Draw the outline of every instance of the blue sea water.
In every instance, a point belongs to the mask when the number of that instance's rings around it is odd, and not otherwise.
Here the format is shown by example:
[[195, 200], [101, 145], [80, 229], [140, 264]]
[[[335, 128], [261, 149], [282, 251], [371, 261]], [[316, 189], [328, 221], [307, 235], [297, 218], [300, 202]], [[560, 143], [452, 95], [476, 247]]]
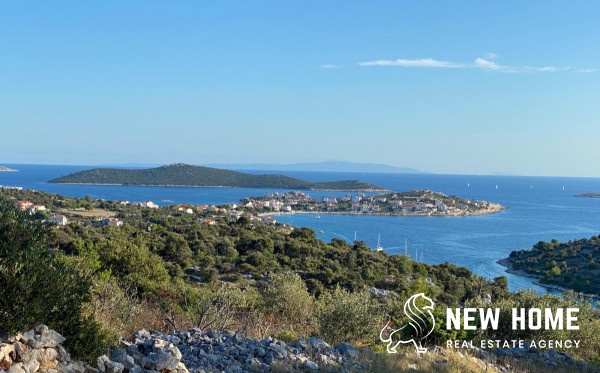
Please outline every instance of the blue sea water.
[[[558, 239], [564, 241], [600, 234], [600, 199], [574, 198], [575, 194], [586, 192], [600, 192], [600, 178], [580, 178], [414, 174], [378, 174], [303, 172], [277, 172], [313, 181], [360, 179], [397, 191], [426, 188], [461, 197], [497, 202], [508, 208], [504, 211], [493, 215], [466, 217], [403, 217], [324, 215], [318, 220], [312, 215], [280, 215], [275, 218], [281, 222], [314, 228], [320, 238], [327, 241], [336, 237], [352, 241], [355, 235], [372, 247], [376, 246], [378, 234], [381, 234], [381, 245], [390, 253], [404, 253], [408, 241], [408, 256], [432, 264], [447, 262], [466, 267], [490, 279], [504, 274], [508, 277], [511, 290], [532, 287], [540, 292], [545, 290], [534, 285], [531, 278], [508, 274], [496, 261], [506, 257], [514, 250], [527, 249], [540, 240]], [[0, 185], [21, 186], [26, 189], [43, 190], [50, 193], [82, 197], [88, 194], [95, 198], [136, 201], [151, 200], [162, 205], [178, 203], [213, 204], [235, 202], [245, 197], [264, 194], [274, 190], [243, 188], [206, 188], [65, 185], [46, 183], [50, 179], [91, 167], [79, 166], [8, 165], [20, 172], [0, 172]], [[339, 192], [311, 192], [314, 197], [346, 194]]]

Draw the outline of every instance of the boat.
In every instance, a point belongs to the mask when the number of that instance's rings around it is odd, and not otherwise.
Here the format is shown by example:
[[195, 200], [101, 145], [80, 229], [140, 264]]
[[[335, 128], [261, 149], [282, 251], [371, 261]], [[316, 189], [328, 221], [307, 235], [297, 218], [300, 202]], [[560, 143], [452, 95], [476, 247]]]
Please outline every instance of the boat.
[[467, 186], [470, 187], [470, 182], [469, 183], [468, 181]]
[[315, 219], [320, 219], [320, 215], [318, 209], [317, 211], [317, 215], [316, 213]]
[[496, 190], [500, 189], [499, 188], [498, 185], [495, 186]]
[[378, 241], [376, 249], [376, 251], [384, 251], [383, 247], [380, 244], [380, 232], [378, 236]]

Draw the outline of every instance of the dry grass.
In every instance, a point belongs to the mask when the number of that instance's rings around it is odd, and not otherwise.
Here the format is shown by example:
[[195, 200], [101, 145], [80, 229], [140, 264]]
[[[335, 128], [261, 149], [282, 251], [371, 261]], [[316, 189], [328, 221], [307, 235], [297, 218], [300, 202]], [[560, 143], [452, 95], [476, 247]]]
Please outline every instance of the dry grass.
[[61, 213], [68, 213], [75, 217], [90, 218], [107, 218], [114, 217], [117, 212], [113, 211], [101, 209], [86, 210], [83, 208], [79, 208], [75, 209], [65, 209], [61, 210]]

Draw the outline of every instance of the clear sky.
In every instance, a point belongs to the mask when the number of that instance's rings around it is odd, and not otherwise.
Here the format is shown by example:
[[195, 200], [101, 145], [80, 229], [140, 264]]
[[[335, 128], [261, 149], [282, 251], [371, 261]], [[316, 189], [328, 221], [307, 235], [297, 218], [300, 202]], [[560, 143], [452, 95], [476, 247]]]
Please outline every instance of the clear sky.
[[74, 1], [3, 2], [0, 6], [0, 163], [91, 164], [124, 163], [281, 163], [332, 160], [384, 163], [443, 173], [482, 173], [503, 172], [530, 175], [600, 176], [600, 2], [594, 1], [306, 1]]

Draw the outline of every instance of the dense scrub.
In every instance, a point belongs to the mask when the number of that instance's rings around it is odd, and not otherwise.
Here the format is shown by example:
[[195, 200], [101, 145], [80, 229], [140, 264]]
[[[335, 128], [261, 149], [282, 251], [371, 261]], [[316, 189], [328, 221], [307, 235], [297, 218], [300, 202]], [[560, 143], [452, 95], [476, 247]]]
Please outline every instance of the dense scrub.
[[549, 242], [540, 241], [530, 250], [513, 251], [505, 261], [512, 269], [525, 271], [526, 273], [540, 277], [544, 283], [551, 284], [575, 290], [583, 293], [600, 294], [600, 284], [597, 280], [600, 275], [600, 239], [597, 235], [587, 239], [581, 239], [562, 243], [556, 240]]

